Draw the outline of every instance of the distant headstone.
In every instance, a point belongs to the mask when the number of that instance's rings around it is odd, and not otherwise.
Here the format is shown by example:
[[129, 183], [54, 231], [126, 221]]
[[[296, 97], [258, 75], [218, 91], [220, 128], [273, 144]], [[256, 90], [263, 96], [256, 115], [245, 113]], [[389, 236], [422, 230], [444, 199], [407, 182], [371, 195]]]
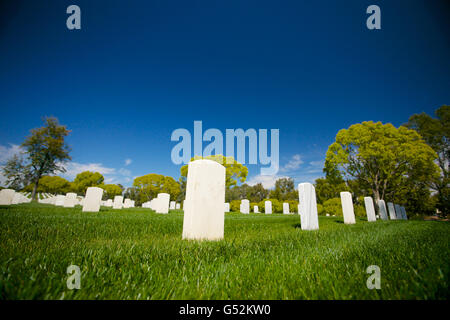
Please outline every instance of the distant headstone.
[[387, 203], [388, 207], [389, 215], [390, 220], [394, 220], [398, 219], [396, 217], [396, 213], [394, 208], [394, 204], [391, 202], [389, 202]]
[[224, 206], [224, 212], [230, 212], [230, 203], [225, 203]]
[[112, 199], [108, 199], [105, 204], [106, 207], [112, 207], [113, 205], [113, 200]]
[[215, 161], [203, 159], [193, 161], [188, 164], [188, 170], [186, 190], [186, 206], [184, 209], [183, 232], [182, 239], [195, 239], [216, 240], [223, 239], [224, 235], [224, 226], [225, 180], [225, 167]]
[[401, 206], [397, 204], [394, 204], [395, 209], [396, 219], [401, 220], [403, 219], [402, 213]]
[[289, 209], [289, 203], [283, 203], [283, 214], [290, 214]]
[[331, 215], [327, 213], [326, 216], [329, 217]]
[[272, 214], [272, 202], [270, 201], [265, 201], [265, 214]]
[[355, 218], [353, 205], [351, 193], [346, 191], [342, 192], [340, 192], [341, 202], [343, 213], [344, 223], [347, 224], [355, 224]]
[[180, 209], [180, 203], [176, 203], [175, 209], [178, 210]]
[[58, 206], [63, 206], [65, 201], [65, 195], [57, 195], [56, 197], [55, 204], [53, 205]]
[[84, 200], [82, 212], [98, 212], [100, 209], [100, 205], [103, 194], [103, 189], [98, 187], [88, 187], [86, 192], [86, 196]]
[[159, 193], [157, 197], [156, 206], [156, 212], [158, 213], [167, 214], [169, 211], [170, 195], [166, 193]]
[[169, 209], [171, 210], [175, 210], [176, 202], [174, 201], [170, 201]]
[[259, 213], [259, 209], [258, 206], [254, 206], [254, 211], [253, 209], [254, 213]]
[[301, 183], [298, 185], [299, 201], [299, 208], [301, 224], [301, 230], [314, 230], [319, 229], [318, 217], [316, 196], [315, 187], [310, 183]]
[[113, 207], [113, 209], [122, 209], [123, 205], [123, 196], [116, 195], [114, 198]]
[[77, 194], [75, 193], [67, 193], [64, 200], [63, 206], [66, 207], [71, 208], [75, 207], [77, 200]]
[[406, 213], [406, 210], [404, 206], [401, 206], [402, 216], [404, 220], [408, 220]]
[[240, 212], [244, 214], [249, 214], [250, 210], [250, 204], [249, 200], [245, 199], [241, 200], [240, 208]]
[[378, 199], [378, 204], [380, 216], [382, 220], [388, 220], [387, 211], [385, 201], [380, 199], [379, 201]]
[[123, 208], [130, 208], [132, 207], [132, 203], [130, 198], [129, 200], [128, 198], [124, 200], [123, 204]]
[[375, 210], [373, 200], [371, 197], [364, 197], [364, 200], [367, 217], [368, 221], [372, 222], [377, 220], [376, 219]]

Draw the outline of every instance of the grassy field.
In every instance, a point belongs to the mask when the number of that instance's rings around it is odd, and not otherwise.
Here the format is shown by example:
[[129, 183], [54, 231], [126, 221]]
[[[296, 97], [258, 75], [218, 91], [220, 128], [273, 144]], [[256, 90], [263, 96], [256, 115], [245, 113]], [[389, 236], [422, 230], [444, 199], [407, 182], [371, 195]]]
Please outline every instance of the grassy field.
[[[344, 225], [340, 217], [320, 217], [320, 231], [301, 231], [298, 215], [227, 214], [225, 222], [225, 240], [215, 242], [181, 241], [183, 215], [181, 211], [173, 211], [167, 215], [156, 214], [147, 209], [126, 209], [119, 211], [104, 208], [98, 213], [82, 213], [80, 208], [69, 209], [39, 204], [0, 206], [0, 299], [284, 299], [449, 299], [449, 222], [427, 221], [379, 221], [371, 223], [358, 218], [356, 225]], [[66, 285], [67, 277], [66, 268], [72, 264], [81, 267], [81, 290], [69, 290]], [[369, 290], [366, 286], [367, 277], [366, 267], [377, 264], [381, 270], [381, 290]]]

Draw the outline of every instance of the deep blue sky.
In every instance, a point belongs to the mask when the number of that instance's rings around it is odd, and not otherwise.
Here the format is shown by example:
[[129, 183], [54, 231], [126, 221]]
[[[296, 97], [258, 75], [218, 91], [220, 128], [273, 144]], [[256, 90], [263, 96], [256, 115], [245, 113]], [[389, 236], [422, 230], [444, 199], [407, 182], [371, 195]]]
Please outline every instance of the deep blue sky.
[[[68, 141], [72, 148], [73, 163], [69, 167], [69, 175], [85, 169], [99, 169], [109, 181], [131, 185], [133, 177], [155, 172], [179, 178], [179, 167], [171, 163], [170, 153], [175, 143], [170, 141], [171, 132], [179, 127], [193, 131], [193, 120], [202, 120], [204, 129], [217, 128], [224, 132], [228, 128], [280, 129], [280, 163], [283, 168], [277, 175], [294, 177], [296, 182], [312, 181], [320, 176], [325, 153], [339, 129], [367, 120], [389, 122], [397, 126], [407, 121], [410, 115], [421, 112], [433, 113], [439, 106], [450, 103], [450, 40], [449, 5], [444, 1], [227, 1], [20, 1], [6, 0], [0, 6], [0, 160], [4, 160], [27, 135], [30, 129], [41, 125], [42, 116], [55, 116], [72, 131]], [[66, 7], [73, 3], [81, 7], [83, 29], [71, 31], [66, 28]], [[371, 31], [366, 28], [366, 8], [373, 3], [381, 7], [382, 29]], [[249, 182], [262, 181], [258, 166], [249, 166]], [[267, 185], [276, 178], [264, 178]]]

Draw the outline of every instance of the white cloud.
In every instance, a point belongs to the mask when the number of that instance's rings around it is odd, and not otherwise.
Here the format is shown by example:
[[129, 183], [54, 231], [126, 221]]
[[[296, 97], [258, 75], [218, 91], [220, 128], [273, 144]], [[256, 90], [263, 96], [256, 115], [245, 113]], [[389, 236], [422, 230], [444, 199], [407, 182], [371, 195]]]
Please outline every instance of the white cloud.
[[5, 163], [15, 155], [18, 155], [22, 153], [23, 151], [23, 149], [19, 146], [21, 145], [9, 144], [9, 147], [7, 146], [0, 145], [0, 164], [4, 164]]
[[275, 183], [277, 179], [284, 178], [289, 178], [286, 176], [282, 176], [274, 175], [270, 176], [266, 175], [258, 175], [250, 178], [247, 182], [248, 185], [253, 186], [259, 183], [262, 183], [263, 187], [267, 189], [271, 189], [275, 187]]
[[115, 174], [117, 169], [104, 167], [101, 163], [93, 163], [83, 164], [75, 162], [70, 162], [65, 165], [66, 171], [66, 172], [61, 174], [61, 175], [71, 179], [75, 178], [77, 174], [85, 171], [98, 172], [102, 174], [103, 175], [108, 175]]
[[126, 159], [125, 160], [125, 166], [127, 166], [131, 164], [132, 163], [132, 159], [128, 159], [130, 158]]
[[122, 168], [121, 167], [118, 171], [119, 174], [125, 176], [131, 176], [131, 171], [127, 169]]
[[287, 172], [295, 170], [297, 170], [303, 162], [303, 161], [300, 154], [296, 154], [292, 156], [292, 157], [285, 166], [283, 166], [280, 170], [280, 172]]

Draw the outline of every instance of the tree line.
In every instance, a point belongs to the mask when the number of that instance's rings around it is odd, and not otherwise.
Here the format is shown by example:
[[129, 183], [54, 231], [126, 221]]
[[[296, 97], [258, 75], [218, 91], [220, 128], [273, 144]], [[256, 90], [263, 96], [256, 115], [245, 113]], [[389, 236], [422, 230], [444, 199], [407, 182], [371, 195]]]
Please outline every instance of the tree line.
[[[432, 214], [438, 209], [442, 214], [448, 214], [450, 203], [449, 161], [450, 157], [449, 135], [450, 125], [450, 106], [444, 105], [436, 110], [434, 117], [424, 113], [412, 115], [406, 123], [397, 128], [389, 123], [368, 121], [356, 124], [338, 132], [334, 141], [327, 150], [323, 171], [324, 176], [315, 180], [315, 185], [319, 214], [329, 214], [342, 215], [340, 204], [340, 191], [348, 191], [352, 193], [355, 204], [355, 215], [364, 215], [363, 197], [371, 195], [375, 201], [382, 199], [404, 205], [409, 213]], [[184, 201], [188, 170], [188, 164], [181, 167], [179, 181], [171, 177], [153, 173], [135, 178], [132, 186], [126, 189], [120, 185], [104, 183], [104, 177], [98, 172], [81, 172], [72, 182], [55, 175], [65, 172], [64, 163], [71, 160], [70, 149], [64, 138], [71, 132], [64, 126], [59, 124], [57, 118], [44, 118], [44, 127], [33, 129], [22, 145], [24, 153], [9, 159], [3, 169], [3, 173], [7, 180], [7, 186], [17, 190], [29, 191], [35, 201], [37, 192], [58, 193], [75, 192], [82, 196], [89, 186], [99, 186], [105, 190], [105, 198], [112, 198], [121, 194], [135, 201], [139, 205], [152, 199], [162, 192], [169, 193], [173, 199], [179, 202]], [[226, 167], [226, 202], [230, 202], [231, 211], [239, 211], [240, 200], [247, 199], [251, 202], [251, 208], [258, 204], [260, 212], [264, 212], [264, 201], [271, 200], [274, 212], [282, 212], [282, 202], [289, 203], [291, 211], [297, 211], [298, 195], [292, 178], [281, 178], [277, 180], [273, 189], [266, 189], [261, 183], [251, 186], [245, 183], [248, 173], [248, 168], [232, 158], [221, 155], [213, 155], [205, 157], [220, 163]]]

